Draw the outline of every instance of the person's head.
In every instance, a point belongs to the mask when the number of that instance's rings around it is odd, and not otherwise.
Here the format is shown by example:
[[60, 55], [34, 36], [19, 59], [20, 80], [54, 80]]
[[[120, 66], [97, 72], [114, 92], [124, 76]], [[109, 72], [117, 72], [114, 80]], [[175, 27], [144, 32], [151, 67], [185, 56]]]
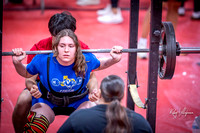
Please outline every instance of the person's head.
[[122, 79], [118, 76], [114, 75], [110, 75], [106, 77], [105, 77], [102, 81], [100, 86], [101, 94], [103, 98], [106, 103], [109, 102], [115, 101], [116, 100], [121, 101], [122, 97], [123, 99], [124, 93], [124, 83]]
[[101, 92], [101, 96], [106, 104], [107, 102], [108, 104], [108, 106], [106, 112], [107, 124], [105, 129], [105, 133], [127, 133], [131, 131], [131, 124], [128, 118], [125, 108], [122, 106], [121, 106], [120, 102], [122, 99], [124, 95], [124, 83], [122, 79], [118, 76], [114, 75], [109, 75], [102, 80], [100, 87]]
[[68, 66], [74, 63], [74, 69], [76, 73], [76, 75], [83, 76], [85, 76], [85, 66], [86, 64], [85, 59], [82, 53], [80, 45], [76, 35], [75, 34], [72, 30], [68, 29], [63, 29], [65, 30], [61, 30], [55, 37], [55, 38], [52, 43], [52, 48], [54, 55], [58, 61], [61, 65]]
[[49, 31], [52, 36], [56, 36], [61, 30], [66, 29], [71, 29], [74, 33], [76, 29], [76, 19], [71, 15], [72, 14], [66, 11], [65, 11], [61, 13], [58, 13], [52, 16], [49, 21], [48, 25]]

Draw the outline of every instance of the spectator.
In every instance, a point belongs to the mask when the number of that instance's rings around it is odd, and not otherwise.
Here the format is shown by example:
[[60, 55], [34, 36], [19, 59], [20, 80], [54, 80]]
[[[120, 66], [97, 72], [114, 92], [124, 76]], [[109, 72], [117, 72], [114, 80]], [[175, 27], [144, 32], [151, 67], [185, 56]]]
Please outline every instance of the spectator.
[[[166, 6], [167, 8], [167, 12], [166, 21], [168, 21], [172, 22], [172, 23], [174, 27], [175, 30], [177, 25], [178, 19], [178, 8], [180, 7], [181, 3], [181, 1], [185, 1], [183, 0], [168, 0], [170, 1], [165, 0], [164, 1], [163, 6]], [[150, 28], [150, 9], [151, 11], [150, 7], [149, 7], [145, 16], [144, 21], [143, 19], [142, 30], [142, 34], [138, 42], [138, 48], [144, 49], [147, 48], [147, 38], [149, 34]], [[142, 59], [146, 59], [147, 57], [147, 53], [137, 53], [138, 57]], [[166, 1], [168, 2], [166, 4]]]
[[121, 12], [121, 10], [118, 5], [119, 1], [120, 0], [110, 0], [110, 3], [112, 4], [108, 4], [105, 9], [99, 10], [97, 12], [98, 16], [97, 20], [99, 21], [97, 22], [108, 24], [118, 24], [123, 22], [123, 18]]
[[85, 6], [92, 5], [96, 5], [100, 4], [100, 0], [77, 0], [76, 4], [80, 6]]
[[100, 86], [101, 94], [99, 105], [86, 109], [82, 109], [78, 110], [71, 114], [69, 118], [63, 124], [58, 131], [58, 133], [80, 133], [78, 132], [85, 133], [139, 133], [152, 133], [152, 130], [149, 124], [144, 118], [144, 117], [137, 113], [122, 106], [120, 103], [124, 95], [124, 84], [123, 80], [119, 77], [115, 75], [109, 75], [103, 79]]

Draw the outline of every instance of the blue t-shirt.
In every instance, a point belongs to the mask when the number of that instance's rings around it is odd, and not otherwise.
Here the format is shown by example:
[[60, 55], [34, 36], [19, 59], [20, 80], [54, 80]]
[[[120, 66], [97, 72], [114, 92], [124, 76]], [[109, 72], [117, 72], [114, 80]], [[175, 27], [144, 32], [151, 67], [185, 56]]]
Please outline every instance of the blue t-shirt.
[[[50, 91], [47, 80], [47, 60], [48, 56], [50, 57], [49, 68], [49, 82], [51, 86], [52, 89], [57, 92], [64, 93], [73, 92], [77, 90], [81, 87], [83, 79], [83, 78], [79, 76], [77, 77], [74, 70], [73, 71], [74, 62], [72, 65], [66, 66], [60, 65], [56, 58], [57, 57], [53, 57], [53, 53], [49, 55], [47, 54], [40, 54], [35, 56], [32, 61], [28, 64], [26, 68], [29, 73], [33, 75], [38, 74], [39, 74], [40, 80], [41, 82], [48, 91]], [[86, 63], [86, 72], [85, 79], [83, 85], [84, 90], [86, 90], [86, 86], [89, 80], [90, 76], [90, 72], [100, 66], [100, 61], [91, 53], [82, 53], [85, 57]], [[36, 103], [41, 102], [46, 103], [52, 108], [57, 106], [42, 98], [37, 99], [33, 97], [32, 102], [33, 106]], [[77, 108], [82, 102], [87, 101], [88, 101], [88, 95], [83, 98], [73, 103], [68, 105], [68, 107], [72, 107]], [[38, 84], [38, 88], [40, 89], [39, 86]]]

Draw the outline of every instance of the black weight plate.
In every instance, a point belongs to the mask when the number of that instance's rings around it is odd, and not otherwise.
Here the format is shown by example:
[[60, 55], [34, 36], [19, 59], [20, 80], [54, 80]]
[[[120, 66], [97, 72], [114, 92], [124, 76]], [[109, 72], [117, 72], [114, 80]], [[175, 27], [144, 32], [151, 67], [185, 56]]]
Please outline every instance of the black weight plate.
[[164, 50], [160, 56], [159, 57], [159, 68], [158, 72], [160, 79], [171, 79], [173, 77], [175, 68], [176, 60], [176, 43], [175, 34], [173, 26], [171, 22], [163, 22], [162, 25], [161, 33], [160, 46], [162, 46]]

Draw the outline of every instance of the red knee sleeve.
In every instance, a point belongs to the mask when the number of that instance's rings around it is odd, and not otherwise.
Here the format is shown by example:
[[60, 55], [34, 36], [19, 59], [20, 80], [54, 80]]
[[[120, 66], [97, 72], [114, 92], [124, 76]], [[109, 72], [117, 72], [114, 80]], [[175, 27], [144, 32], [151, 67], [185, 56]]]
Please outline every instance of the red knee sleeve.
[[25, 124], [24, 129], [24, 133], [46, 133], [47, 130], [49, 125], [49, 122], [46, 117], [42, 115], [43, 116], [37, 117], [35, 117], [36, 113], [37, 112], [31, 112], [30, 110], [28, 117], [27, 116], [28, 122]]

